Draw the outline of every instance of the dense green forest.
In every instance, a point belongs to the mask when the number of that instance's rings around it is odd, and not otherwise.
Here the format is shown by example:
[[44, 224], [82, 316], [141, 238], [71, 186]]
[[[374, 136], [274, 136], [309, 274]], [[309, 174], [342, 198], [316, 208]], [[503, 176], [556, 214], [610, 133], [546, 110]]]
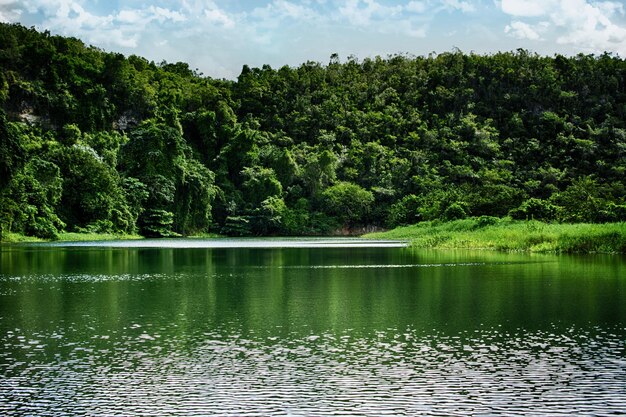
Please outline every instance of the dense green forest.
[[562, 222], [605, 222], [626, 220], [626, 61], [611, 54], [543, 57], [524, 50], [488, 55], [465, 54], [457, 51], [422, 57], [400, 55], [362, 60], [332, 56], [328, 64], [308, 62], [296, 68], [244, 67], [236, 81], [216, 80], [198, 73], [184, 63], [154, 63], [140, 57], [102, 51], [73, 38], [54, 36], [18, 25], [0, 24], [0, 230], [53, 239], [61, 230], [169, 236], [214, 232], [230, 235], [283, 235], [322, 234], [367, 226], [391, 227], [426, 220], [489, 216]]

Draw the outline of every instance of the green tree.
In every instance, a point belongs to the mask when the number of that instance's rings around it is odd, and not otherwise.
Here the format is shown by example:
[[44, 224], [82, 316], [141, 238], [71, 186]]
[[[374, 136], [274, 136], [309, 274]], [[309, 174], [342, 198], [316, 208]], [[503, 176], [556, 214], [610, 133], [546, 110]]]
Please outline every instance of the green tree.
[[0, 190], [7, 186], [11, 179], [20, 169], [23, 166], [25, 158], [25, 151], [17, 133], [7, 122], [5, 113], [0, 108]]
[[357, 223], [366, 221], [372, 205], [374, 201], [374, 197], [372, 193], [355, 184], [344, 182], [340, 182], [323, 191], [321, 196], [324, 211], [328, 214], [337, 218], [346, 226], [351, 226]]
[[243, 169], [241, 173], [243, 180], [242, 186], [244, 199], [254, 207], [258, 207], [262, 201], [266, 200], [269, 197], [281, 197], [282, 193], [282, 186], [276, 177], [274, 170], [269, 168], [255, 167], [247, 167]]
[[120, 183], [120, 178], [117, 172], [105, 163], [101, 157], [89, 146], [82, 144], [76, 144], [72, 146], [56, 148], [52, 153], [52, 158], [60, 168], [64, 183], [63, 191], [59, 208], [60, 217], [67, 223], [79, 228], [102, 232], [131, 231], [134, 227]]
[[8, 232], [14, 231], [38, 237], [54, 239], [65, 226], [64, 222], [56, 215], [55, 208], [61, 200], [63, 185], [59, 167], [52, 163], [34, 157], [26, 165], [23, 170], [14, 176], [2, 200], [2, 223]]

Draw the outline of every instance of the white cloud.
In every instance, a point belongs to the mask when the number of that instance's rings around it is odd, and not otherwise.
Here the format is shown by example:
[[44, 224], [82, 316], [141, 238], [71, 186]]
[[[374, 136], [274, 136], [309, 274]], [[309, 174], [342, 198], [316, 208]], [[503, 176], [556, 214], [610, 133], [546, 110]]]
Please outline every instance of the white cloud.
[[503, 12], [510, 15], [521, 17], [535, 17], [545, 15], [553, 6], [556, 2], [552, 0], [501, 0], [500, 6]]
[[[435, 8], [430, 5], [432, 0], [420, 1], [411, 1], [405, 5], [386, 5], [375, 0], [348, 0], [336, 10], [334, 21], [338, 23], [342, 28], [362, 30], [367, 28], [367, 31], [386, 35], [405, 36], [411, 38], [423, 38], [427, 35], [428, 23], [441, 8]], [[436, 0], [437, 4], [441, 0]]]
[[[339, 14], [347, 20], [350, 24], [357, 26], [367, 26], [371, 24], [373, 20], [384, 20], [392, 18], [398, 15], [402, 12], [402, 6], [386, 6], [379, 3], [374, 0], [348, 0], [345, 5], [339, 8]], [[363, 2], [364, 7], [360, 7]]]
[[120, 47], [133, 49], [138, 47], [140, 38], [139, 34], [117, 29], [106, 31], [94, 32], [88, 36], [86, 35], [79, 36], [84, 40], [91, 44], [102, 45], [115, 45]]
[[[112, 24], [114, 18], [112, 15], [102, 16], [95, 15], [85, 10], [78, 2], [70, 1], [60, 1], [56, 9], [51, 2], [41, 2], [47, 17], [44, 21], [43, 26], [53, 30], [58, 30], [60, 33], [83, 37], [90, 41], [93, 39], [105, 39], [106, 37], [100, 35], [104, 32], [115, 30]], [[110, 39], [121, 39], [119, 32]], [[118, 45], [128, 44], [128, 42], [124, 41]]]
[[427, 10], [427, 6], [425, 2], [423, 1], [417, 1], [413, 0], [415, 1], [410, 1], [404, 8], [406, 11], [414, 13], [423, 13]]
[[410, 22], [404, 22], [398, 29], [404, 34], [410, 37], [415, 38], [425, 38], [427, 34], [427, 26], [414, 27]]
[[259, 7], [252, 10], [250, 17], [261, 26], [266, 27], [278, 27], [284, 19], [288, 19], [293, 21], [302, 22], [314, 21], [323, 18], [313, 8], [293, 2], [284, 0], [275, 0], [263, 7]]
[[168, 20], [175, 22], [182, 22], [188, 19], [180, 12], [160, 7], [150, 6], [148, 10], [155, 19], [161, 23]]
[[454, 0], [440, 0], [443, 7], [448, 10], [459, 10], [465, 13], [467, 13], [475, 11], [475, 5], [468, 1]]
[[205, 9], [203, 13], [208, 22], [221, 25], [226, 28], [231, 28], [235, 26], [234, 20], [221, 10], [217, 8], [213, 8], [211, 9]]
[[143, 33], [153, 22], [162, 25], [166, 23], [179, 23], [185, 21], [186, 17], [181, 12], [158, 6], [153, 6], [135, 9], [127, 8], [101, 15], [93, 13], [85, 8], [84, 2], [79, 0], [25, 0], [21, 2], [13, 2], [9, 0], [0, 0], [0, 15], [4, 18], [6, 14], [4, 10], [12, 10], [14, 14], [20, 15], [25, 13], [43, 16], [38, 26], [63, 35], [79, 37], [86, 42], [106, 46], [117, 46], [125, 48], [136, 48]]
[[510, 23], [512, 24], [506, 26], [504, 32], [518, 39], [538, 40], [542, 38], [537, 31], [530, 25], [526, 23], [518, 21], [514, 21]]
[[116, 21], [122, 24], [135, 24], [146, 21], [146, 17], [145, 14], [138, 10], [123, 10], [118, 13], [116, 17]]
[[596, 6], [604, 12], [610, 15], [614, 15], [617, 11], [618, 13], [623, 15], [625, 11], [624, 10], [624, 6], [622, 3], [607, 1], [603, 1], [605, 2], [597, 3]]
[[577, 13], [570, 9], [563, 9], [551, 16], [552, 20], [557, 27], [564, 29], [564, 33], [557, 38], [557, 43], [579, 45], [589, 51], [594, 52], [613, 51], [626, 54], [626, 28], [612, 21], [611, 18], [619, 9], [606, 4], [590, 4], [583, 0], [574, 0]]
[[282, 17], [287, 17], [295, 20], [316, 18], [317, 14], [314, 10], [308, 7], [291, 2], [283, 0], [276, 0], [270, 4], [270, 10]]
[[0, 0], [0, 22], [17, 22], [22, 14], [22, 6], [19, 1], [11, 0]]
[[[537, 40], [550, 38], [559, 45], [567, 45], [580, 52], [601, 53], [605, 51], [616, 52], [622, 55], [626, 54], [626, 28], [623, 23], [624, 9], [623, 4], [610, 1], [566, 0], [502, 0], [499, 4], [503, 12], [517, 18], [505, 27], [504, 31], [510, 36], [522, 39]], [[546, 20], [539, 25], [534, 22], [538, 18]], [[525, 18], [531, 20], [521, 20]]]

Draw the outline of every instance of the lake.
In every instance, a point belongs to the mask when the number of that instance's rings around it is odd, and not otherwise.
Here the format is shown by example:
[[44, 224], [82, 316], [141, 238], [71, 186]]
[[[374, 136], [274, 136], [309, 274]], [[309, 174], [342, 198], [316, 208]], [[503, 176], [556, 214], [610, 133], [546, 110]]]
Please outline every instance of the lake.
[[454, 415], [485, 414], [530, 415], [613, 414], [626, 413], [626, 258], [616, 255], [569, 256], [501, 253], [482, 251], [433, 251], [410, 249], [400, 242], [373, 242], [354, 239], [180, 239], [166, 240], [0, 245], [0, 415], [72, 416], [341, 415]]

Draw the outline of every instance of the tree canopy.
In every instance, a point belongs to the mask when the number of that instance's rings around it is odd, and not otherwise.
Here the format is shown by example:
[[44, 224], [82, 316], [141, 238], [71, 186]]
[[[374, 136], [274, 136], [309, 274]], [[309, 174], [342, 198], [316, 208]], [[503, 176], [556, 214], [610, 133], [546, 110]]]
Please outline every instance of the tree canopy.
[[244, 67], [236, 81], [219, 80], [197, 74], [184, 63], [154, 63], [143, 58], [106, 52], [86, 45], [77, 39], [57, 36], [12, 24], [0, 25], [0, 230], [53, 237], [62, 230], [120, 232], [159, 236], [213, 232], [232, 234], [325, 234], [338, 228], [369, 225], [392, 226], [436, 219], [455, 219], [471, 216], [508, 216], [566, 222], [626, 221], [626, 61], [610, 54], [544, 57], [524, 50], [486, 55], [467, 54], [457, 51], [422, 57], [402, 55], [340, 61], [335, 55], [327, 65], [310, 61], [297, 67]]

